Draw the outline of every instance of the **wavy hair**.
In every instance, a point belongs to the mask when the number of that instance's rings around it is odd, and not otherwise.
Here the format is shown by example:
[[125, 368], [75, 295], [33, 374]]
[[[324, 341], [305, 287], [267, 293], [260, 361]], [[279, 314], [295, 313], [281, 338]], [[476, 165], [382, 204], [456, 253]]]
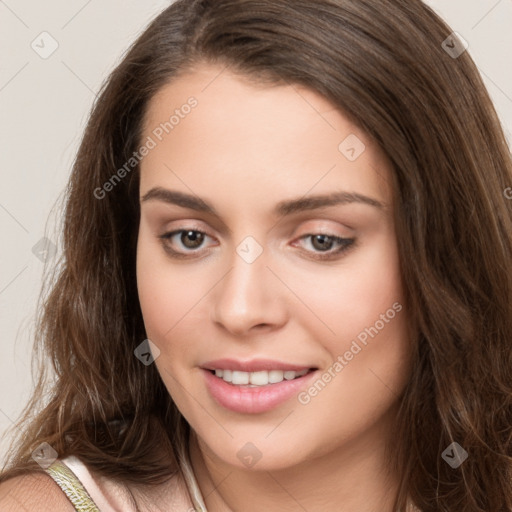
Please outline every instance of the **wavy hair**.
[[[412, 335], [413, 365], [411, 378], [403, 394], [396, 422], [396, 439], [388, 451], [390, 466], [402, 476], [394, 510], [403, 511], [408, 495], [422, 511], [512, 511], [512, 202], [503, 191], [512, 186], [512, 158], [500, 121], [468, 50], [455, 58], [443, 45], [453, 30], [420, 0], [178, 0], [158, 15], [125, 54], [98, 94], [75, 160], [66, 193], [61, 260], [55, 268], [48, 291], [42, 294], [35, 343], [40, 376], [32, 398], [17, 425], [18, 430], [0, 480], [38, 469], [30, 454], [41, 442], [48, 442], [61, 456], [74, 455], [102, 475], [127, 483], [159, 484], [180, 468], [178, 451], [186, 445], [189, 427], [175, 406], [154, 365], [146, 367], [134, 357], [134, 350], [146, 337], [137, 292], [135, 262], [139, 214], [139, 171], [137, 167], [100, 200], [95, 193], [140, 147], [141, 128], [149, 100], [165, 85], [200, 62], [217, 63], [259, 82], [301, 84], [325, 96], [378, 143], [392, 164], [396, 235]], [[453, 442], [459, 443], [470, 455], [458, 469], [452, 469], [440, 455]]]

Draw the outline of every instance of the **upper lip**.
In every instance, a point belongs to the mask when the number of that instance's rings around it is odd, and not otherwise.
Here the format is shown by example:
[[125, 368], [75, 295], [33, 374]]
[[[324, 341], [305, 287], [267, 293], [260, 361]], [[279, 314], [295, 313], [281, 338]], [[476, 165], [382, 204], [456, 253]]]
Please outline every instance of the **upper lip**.
[[217, 370], [215, 369], [242, 371], [246, 372], [267, 371], [273, 370], [292, 371], [300, 371], [306, 369], [314, 368], [313, 366], [287, 363], [275, 360], [265, 359], [239, 360], [226, 358], [205, 362], [201, 367], [208, 370]]

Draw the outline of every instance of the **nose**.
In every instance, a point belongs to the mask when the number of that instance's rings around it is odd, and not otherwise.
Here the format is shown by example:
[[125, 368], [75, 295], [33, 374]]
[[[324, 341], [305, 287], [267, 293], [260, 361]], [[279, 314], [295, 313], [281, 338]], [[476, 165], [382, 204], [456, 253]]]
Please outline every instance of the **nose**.
[[272, 331], [281, 327], [285, 324], [287, 318], [286, 297], [286, 288], [267, 264], [266, 250], [254, 261], [248, 262], [235, 252], [230, 261], [232, 266], [215, 288], [212, 297], [212, 321], [236, 337], [246, 337], [257, 332]]

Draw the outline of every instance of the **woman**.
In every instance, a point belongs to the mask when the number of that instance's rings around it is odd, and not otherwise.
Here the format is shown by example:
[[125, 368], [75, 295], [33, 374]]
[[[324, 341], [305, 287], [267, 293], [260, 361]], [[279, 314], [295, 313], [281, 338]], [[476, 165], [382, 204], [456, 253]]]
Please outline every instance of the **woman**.
[[[512, 361], [510, 343], [512, 335], [512, 205], [504, 192], [512, 183], [511, 157], [494, 108], [463, 42], [427, 7], [419, 1], [250, 0], [178, 0], [153, 21], [112, 74], [95, 104], [72, 172], [65, 215], [63, 263], [43, 310], [39, 340], [57, 374], [50, 385], [45, 367], [0, 485], [0, 497], [8, 510], [208, 510], [493, 511], [512, 510]], [[35, 417], [31, 412], [41, 400], [48, 384], [52, 391]]]

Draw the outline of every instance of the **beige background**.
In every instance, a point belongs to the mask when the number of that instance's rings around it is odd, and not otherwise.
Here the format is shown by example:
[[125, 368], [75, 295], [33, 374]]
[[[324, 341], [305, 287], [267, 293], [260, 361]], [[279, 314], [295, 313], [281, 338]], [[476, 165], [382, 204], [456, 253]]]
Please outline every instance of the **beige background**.
[[[119, 60], [123, 52], [155, 15], [169, 5], [167, 1], [75, 0], [54, 0], [42, 2], [14, 0], [0, 1], [0, 120], [2, 148], [0, 202], [0, 330], [1, 334], [0, 381], [0, 435], [11, 424], [28, 398], [32, 384], [30, 368], [32, 324], [44, 263], [31, 251], [53, 225], [52, 220], [45, 231], [50, 211], [62, 194], [90, 107], [101, 84]], [[512, 0], [427, 0], [429, 4], [469, 43], [469, 51], [478, 66], [501, 118], [510, 144], [512, 128]], [[45, 59], [38, 54], [51, 49], [53, 45], [59, 44], [55, 52]], [[0, 445], [0, 462], [6, 445], [5, 439]], [[39, 36], [44, 30], [51, 35]]]

